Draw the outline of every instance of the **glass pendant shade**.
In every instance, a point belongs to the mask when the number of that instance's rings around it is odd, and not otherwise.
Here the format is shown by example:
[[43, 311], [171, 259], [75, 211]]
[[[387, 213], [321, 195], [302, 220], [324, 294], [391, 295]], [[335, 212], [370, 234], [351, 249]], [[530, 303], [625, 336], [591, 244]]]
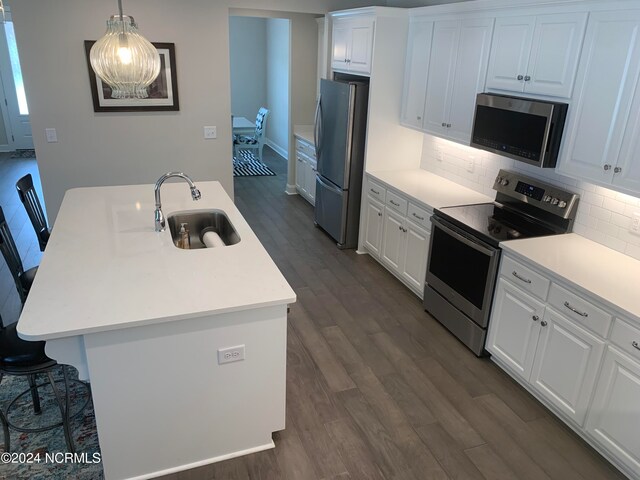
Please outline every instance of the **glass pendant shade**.
[[126, 99], [131, 98], [144, 98], [148, 97], [147, 87], [158, 77], [160, 70], [160, 58], [157, 50], [151, 43], [138, 33], [137, 25], [132, 17], [125, 15], [113, 15], [107, 22], [107, 30], [105, 35], [94, 43], [90, 51], [90, 63], [96, 75], [112, 88], [112, 98]]

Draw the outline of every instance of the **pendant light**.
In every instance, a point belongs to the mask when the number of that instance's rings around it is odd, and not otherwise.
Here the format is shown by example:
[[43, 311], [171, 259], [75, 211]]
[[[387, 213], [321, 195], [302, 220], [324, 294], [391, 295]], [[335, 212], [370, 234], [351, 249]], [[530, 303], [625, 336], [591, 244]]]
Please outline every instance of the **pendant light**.
[[131, 98], [144, 98], [148, 97], [147, 87], [158, 77], [160, 70], [160, 58], [157, 50], [151, 43], [138, 33], [137, 25], [132, 17], [123, 14], [122, 1], [118, 0], [119, 14], [111, 16], [107, 22], [107, 30], [104, 36], [95, 42], [90, 51], [90, 63], [96, 75], [112, 88], [112, 98], [124, 99]]

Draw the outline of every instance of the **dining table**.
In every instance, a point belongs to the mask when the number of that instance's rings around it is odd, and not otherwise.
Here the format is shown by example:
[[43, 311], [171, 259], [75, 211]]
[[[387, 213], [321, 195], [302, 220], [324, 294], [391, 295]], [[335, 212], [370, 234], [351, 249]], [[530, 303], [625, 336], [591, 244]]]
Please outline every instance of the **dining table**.
[[233, 116], [232, 127], [232, 131], [234, 135], [250, 135], [254, 133], [256, 128], [255, 122], [252, 122], [245, 117], [239, 116]]

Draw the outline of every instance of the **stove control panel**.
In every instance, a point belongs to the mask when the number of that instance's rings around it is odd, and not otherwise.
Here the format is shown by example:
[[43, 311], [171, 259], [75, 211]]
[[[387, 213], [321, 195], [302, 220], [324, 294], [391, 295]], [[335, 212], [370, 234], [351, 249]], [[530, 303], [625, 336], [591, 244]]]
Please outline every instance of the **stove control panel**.
[[574, 217], [579, 197], [578, 195], [564, 189], [518, 173], [504, 170], [500, 171], [494, 182], [493, 189], [500, 193], [533, 205], [562, 217], [565, 218]]

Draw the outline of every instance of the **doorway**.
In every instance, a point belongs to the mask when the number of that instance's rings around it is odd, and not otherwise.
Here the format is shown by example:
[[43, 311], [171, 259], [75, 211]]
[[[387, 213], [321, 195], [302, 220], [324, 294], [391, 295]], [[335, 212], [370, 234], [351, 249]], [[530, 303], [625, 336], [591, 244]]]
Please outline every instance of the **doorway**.
[[2, 110], [0, 130], [0, 151], [28, 150], [34, 148], [32, 132], [27, 101], [20, 63], [14, 28], [10, 11], [5, 11], [5, 22], [0, 26], [0, 110]]

